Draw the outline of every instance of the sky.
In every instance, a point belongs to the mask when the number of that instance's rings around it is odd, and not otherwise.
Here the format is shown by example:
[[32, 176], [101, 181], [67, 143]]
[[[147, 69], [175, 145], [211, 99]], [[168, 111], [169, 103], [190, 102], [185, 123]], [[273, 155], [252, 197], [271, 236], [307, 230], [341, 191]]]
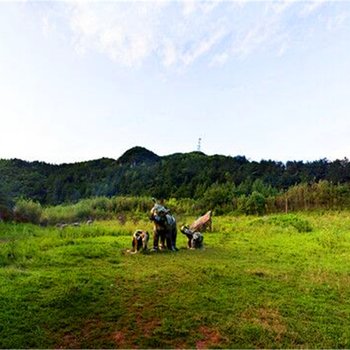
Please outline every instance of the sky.
[[311, 161], [325, 158], [333, 160], [350, 156], [350, 1], [197, 1], [160, 1], [0, 1], [0, 158], [18, 158], [31, 161], [36, 160], [52, 163], [69, 163], [107, 157], [116, 159], [133, 146], [143, 146], [159, 155], [195, 151], [201, 137], [201, 151], [207, 154], [243, 155], [252, 160], [270, 159], [279, 161], [296, 160]]

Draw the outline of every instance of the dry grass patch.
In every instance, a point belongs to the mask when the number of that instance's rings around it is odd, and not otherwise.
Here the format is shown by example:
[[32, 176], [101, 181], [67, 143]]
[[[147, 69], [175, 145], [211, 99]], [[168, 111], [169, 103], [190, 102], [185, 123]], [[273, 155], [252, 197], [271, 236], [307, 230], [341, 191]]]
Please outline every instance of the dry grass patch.
[[130, 340], [127, 330], [117, 330], [119, 331], [115, 331], [112, 335], [112, 339], [115, 344], [115, 348], [129, 349], [133, 349], [137, 348]]
[[223, 338], [219, 331], [205, 326], [201, 326], [199, 329], [199, 333], [203, 336], [203, 339], [196, 342], [196, 349], [206, 349], [212, 347], [212, 348], [216, 348], [222, 343], [223, 339]]
[[346, 273], [336, 273], [325, 270], [318, 269], [318, 270], [308, 272], [305, 276], [306, 279], [313, 284], [330, 284], [334, 283], [337, 285], [349, 286], [350, 284], [350, 275]]
[[81, 346], [80, 342], [77, 337], [73, 334], [69, 333], [66, 333], [63, 337], [59, 345], [54, 348], [61, 349], [74, 349], [81, 348]]
[[141, 331], [143, 335], [147, 338], [153, 336], [155, 330], [161, 326], [161, 320], [157, 319], [145, 320], [141, 316], [137, 318], [137, 323], [138, 327]]
[[273, 276], [272, 272], [268, 270], [263, 268], [264, 269], [258, 268], [260, 269], [247, 269], [246, 272], [247, 274], [262, 278], [264, 278], [273, 277]]
[[257, 309], [249, 309], [244, 312], [241, 317], [247, 321], [261, 327], [270, 332], [274, 334], [275, 341], [280, 341], [287, 332], [287, 328], [284, 322], [282, 317], [277, 309], [269, 308], [261, 308]]

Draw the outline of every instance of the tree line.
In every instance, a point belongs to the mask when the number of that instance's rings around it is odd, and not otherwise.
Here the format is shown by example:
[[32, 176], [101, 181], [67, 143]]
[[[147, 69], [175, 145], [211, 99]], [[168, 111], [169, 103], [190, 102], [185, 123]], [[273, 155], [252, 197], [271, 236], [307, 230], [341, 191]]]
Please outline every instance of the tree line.
[[350, 184], [350, 164], [348, 159], [331, 161], [324, 159], [311, 162], [291, 161], [284, 163], [271, 160], [251, 161], [242, 155], [233, 157], [220, 155], [208, 156], [200, 152], [178, 153], [161, 157], [141, 147], [135, 147], [128, 151], [117, 160], [106, 158], [85, 162], [57, 165], [40, 162], [28, 162], [16, 159], [0, 160], [0, 207], [8, 207], [20, 198], [29, 199], [46, 206], [77, 202], [83, 199], [96, 197], [137, 196], [182, 199], [187, 198], [195, 200], [202, 206], [217, 207], [219, 211], [240, 210], [248, 213], [286, 210], [311, 209], [322, 206], [329, 208], [347, 207]]

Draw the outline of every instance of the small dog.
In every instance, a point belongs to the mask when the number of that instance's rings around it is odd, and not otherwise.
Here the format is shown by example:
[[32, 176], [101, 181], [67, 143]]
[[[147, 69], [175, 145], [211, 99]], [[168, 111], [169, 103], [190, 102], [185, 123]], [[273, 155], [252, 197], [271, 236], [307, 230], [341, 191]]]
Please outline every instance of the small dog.
[[132, 246], [133, 252], [146, 251], [148, 248], [149, 234], [147, 231], [141, 230], [136, 230], [133, 235], [132, 244]]
[[203, 248], [203, 242], [204, 238], [202, 234], [198, 231], [192, 231], [188, 226], [184, 225], [180, 228], [181, 232], [187, 236], [188, 240], [188, 248], [193, 249]]

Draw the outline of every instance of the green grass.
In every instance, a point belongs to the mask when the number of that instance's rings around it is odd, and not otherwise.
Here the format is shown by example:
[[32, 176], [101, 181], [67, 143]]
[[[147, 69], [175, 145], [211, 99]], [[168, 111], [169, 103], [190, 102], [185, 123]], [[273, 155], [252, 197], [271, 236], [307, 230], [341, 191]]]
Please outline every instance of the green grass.
[[[214, 232], [205, 234], [205, 250], [186, 250], [186, 238], [179, 232], [178, 237], [179, 252], [173, 253], [127, 254], [126, 249], [130, 248], [132, 232], [137, 228], [152, 229], [148, 221], [128, 222], [124, 225], [113, 221], [96, 222], [91, 226], [56, 228], [42, 228], [28, 224], [0, 224], [0, 348], [285, 348], [350, 348], [350, 216], [348, 212], [325, 212], [321, 213], [251, 217], [224, 216], [214, 218]], [[191, 222], [193, 218], [182, 218], [181, 221]]]

